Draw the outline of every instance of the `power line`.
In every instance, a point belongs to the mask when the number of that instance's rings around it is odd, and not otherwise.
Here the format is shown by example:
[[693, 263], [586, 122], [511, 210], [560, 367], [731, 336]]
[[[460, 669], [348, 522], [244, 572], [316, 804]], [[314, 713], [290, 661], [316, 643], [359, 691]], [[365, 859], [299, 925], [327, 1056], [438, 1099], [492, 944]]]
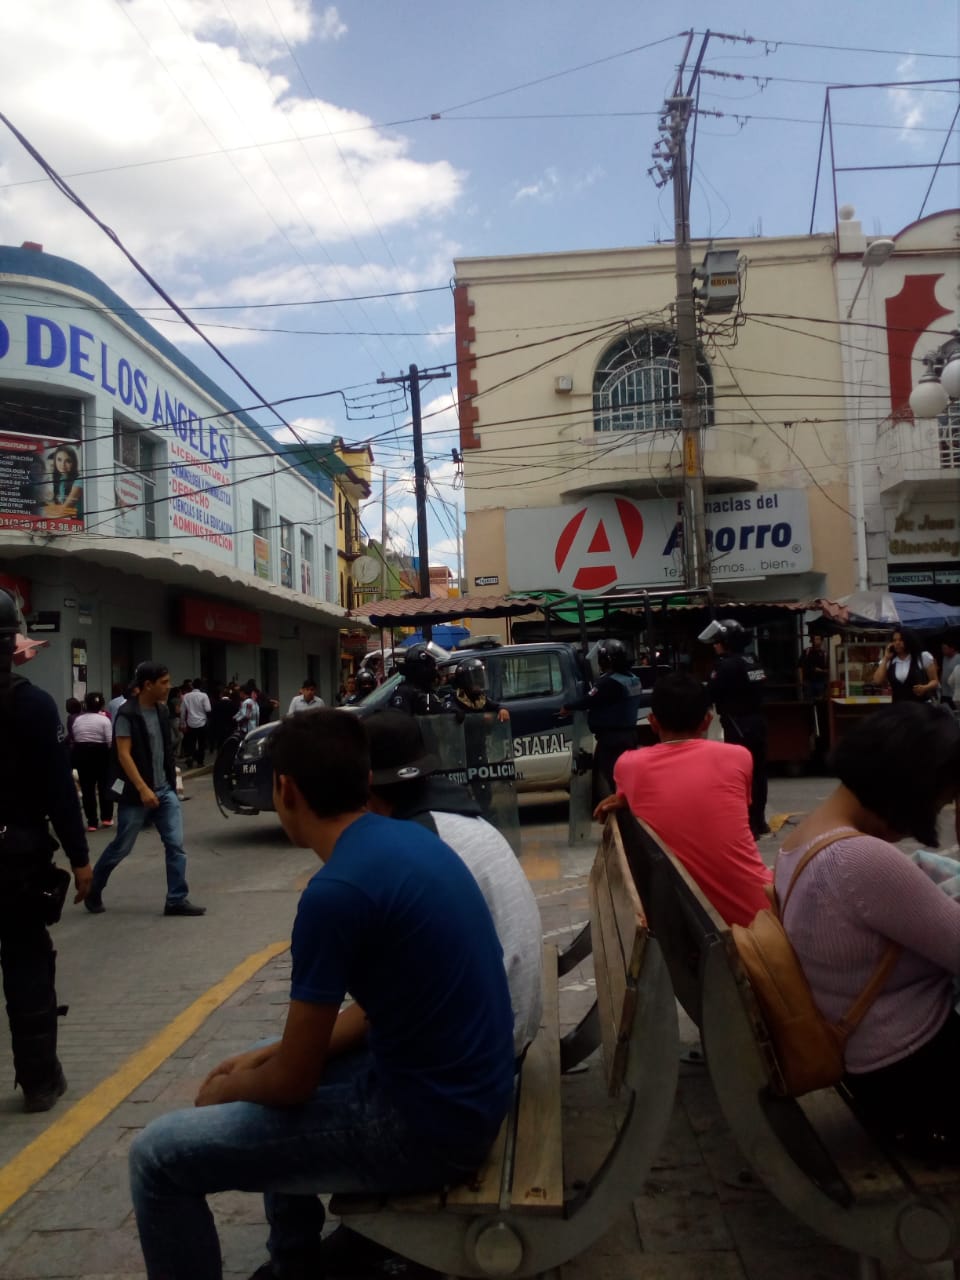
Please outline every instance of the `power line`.
[[[888, 49], [776, 39], [711, 31], [713, 37], [722, 41], [742, 43], [749, 45], [758, 44], [765, 46], [766, 53], [774, 52], [778, 47], [790, 47], [893, 56], [955, 60], [957, 55], [937, 52], [923, 52], [915, 50]], [[700, 31], [695, 34], [705, 34]]]

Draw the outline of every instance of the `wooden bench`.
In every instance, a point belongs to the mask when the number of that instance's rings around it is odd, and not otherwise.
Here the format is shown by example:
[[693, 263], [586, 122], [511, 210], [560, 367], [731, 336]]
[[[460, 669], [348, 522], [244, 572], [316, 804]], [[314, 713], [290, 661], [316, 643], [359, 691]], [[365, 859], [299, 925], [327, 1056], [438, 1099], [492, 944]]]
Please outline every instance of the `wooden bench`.
[[[484, 1166], [469, 1183], [438, 1194], [400, 1197], [334, 1196], [330, 1209], [352, 1229], [421, 1264], [458, 1277], [539, 1276], [582, 1252], [604, 1234], [640, 1193], [672, 1113], [678, 1070], [678, 1025], [675, 998], [659, 948], [650, 936], [616, 826], [608, 823], [590, 875], [590, 922], [563, 954], [548, 946], [544, 952], [544, 1008], [542, 1026], [518, 1073], [515, 1103]], [[564, 1185], [563, 1094], [577, 1077], [563, 1076], [600, 1046], [607, 1091], [618, 1101], [616, 1136], [591, 1178]], [[592, 952], [597, 999], [575, 1029], [561, 1036], [559, 980]]]
[[[882, 1277], [881, 1263], [925, 1263], [954, 1258], [954, 1275], [960, 1276], [960, 1174], [955, 1168], [938, 1170], [881, 1147], [861, 1126], [840, 1088], [819, 1091], [795, 1100], [778, 1094], [778, 1070], [766, 1026], [727, 927], [680, 862], [646, 825], [621, 813], [620, 826], [627, 857], [647, 909], [649, 924], [668, 965], [679, 1001], [701, 1031], [706, 1062], [721, 1109], [746, 1160], [779, 1201], [814, 1230], [857, 1255], [860, 1280]], [[956, 1099], [944, 1099], [944, 1106], [956, 1105]]]

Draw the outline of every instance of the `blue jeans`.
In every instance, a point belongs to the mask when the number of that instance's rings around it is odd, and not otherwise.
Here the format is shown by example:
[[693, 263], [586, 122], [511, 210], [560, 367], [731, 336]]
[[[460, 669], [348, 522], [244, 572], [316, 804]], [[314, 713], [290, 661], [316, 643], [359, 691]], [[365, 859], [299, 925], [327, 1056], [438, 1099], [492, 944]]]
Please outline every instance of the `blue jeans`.
[[318, 1192], [424, 1191], [462, 1180], [479, 1164], [485, 1152], [465, 1153], [462, 1164], [431, 1151], [422, 1134], [414, 1130], [377, 1086], [369, 1053], [362, 1051], [333, 1061], [325, 1071], [323, 1082], [306, 1104], [284, 1108], [241, 1102], [178, 1111], [152, 1121], [131, 1145], [130, 1158], [131, 1192], [149, 1280], [220, 1280], [222, 1273], [218, 1237], [205, 1196], [227, 1190], [262, 1192], [270, 1228], [268, 1247], [273, 1260], [309, 1252], [318, 1245], [325, 1216]]
[[151, 810], [141, 805], [120, 803], [118, 807], [117, 834], [103, 851], [95, 865], [93, 873], [93, 890], [98, 894], [102, 892], [111, 874], [133, 849], [137, 837], [145, 826], [154, 825], [163, 843], [165, 853], [167, 886], [166, 904], [171, 905], [184, 901], [188, 895], [188, 887], [185, 875], [186, 854], [183, 848], [183, 829], [181, 805], [175, 791], [168, 785], [154, 791], [160, 803], [158, 808]]

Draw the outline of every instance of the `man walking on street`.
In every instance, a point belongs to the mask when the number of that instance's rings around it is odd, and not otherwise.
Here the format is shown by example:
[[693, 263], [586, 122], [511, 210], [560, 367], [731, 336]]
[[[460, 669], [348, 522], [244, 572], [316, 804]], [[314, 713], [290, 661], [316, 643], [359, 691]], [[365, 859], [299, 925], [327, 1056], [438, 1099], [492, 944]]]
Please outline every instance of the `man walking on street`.
[[255, 686], [251, 685], [247, 688], [246, 695], [233, 719], [237, 727], [237, 731], [245, 734], [258, 727], [260, 722], [259, 694]]
[[94, 868], [92, 888], [85, 900], [86, 909], [96, 915], [105, 910], [101, 895], [112, 872], [131, 851], [142, 829], [153, 822], [165, 848], [167, 891], [164, 914], [170, 916], [202, 916], [206, 909], [190, 902], [185, 874], [186, 856], [184, 849], [181, 805], [176, 792], [176, 772], [169, 715], [166, 704], [170, 688], [169, 669], [155, 662], [143, 662], [136, 671], [137, 696], [128, 700], [117, 713], [114, 734], [114, 792], [119, 794], [117, 835], [103, 851]]
[[294, 696], [288, 708], [288, 715], [292, 715], [300, 711], [323, 708], [325, 704], [321, 698], [317, 696], [317, 686], [315, 680], [308, 678], [303, 683], [299, 694]]
[[188, 687], [182, 696], [182, 713], [184, 730], [183, 741], [183, 756], [188, 763], [193, 762], [199, 768], [203, 766], [207, 739], [207, 720], [212, 708], [207, 694], [197, 684], [193, 685], [188, 681]]

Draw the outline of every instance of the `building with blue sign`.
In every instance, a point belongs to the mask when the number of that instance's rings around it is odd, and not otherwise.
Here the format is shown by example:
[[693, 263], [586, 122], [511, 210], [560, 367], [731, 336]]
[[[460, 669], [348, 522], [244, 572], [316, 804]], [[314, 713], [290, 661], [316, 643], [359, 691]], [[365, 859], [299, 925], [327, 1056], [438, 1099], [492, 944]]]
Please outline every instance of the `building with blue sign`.
[[51, 641], [30, 667], [30, 675], [59, 700], [127, 682], [135, 664], [149, 657], [168, 665], [175, 681], [200, 676], [212, 683], [253, 678], [283, 706], [309, 673], [329, 701], [339, 682], [339, 632], [345, 616], [336, 596], [337, 531], [334, 480], [349, 468], [329, 446], [281, 444], [137, 312], [82, 266], [29, 246], [0, 248], [0, 585], [17, 592], [32, 634]]

